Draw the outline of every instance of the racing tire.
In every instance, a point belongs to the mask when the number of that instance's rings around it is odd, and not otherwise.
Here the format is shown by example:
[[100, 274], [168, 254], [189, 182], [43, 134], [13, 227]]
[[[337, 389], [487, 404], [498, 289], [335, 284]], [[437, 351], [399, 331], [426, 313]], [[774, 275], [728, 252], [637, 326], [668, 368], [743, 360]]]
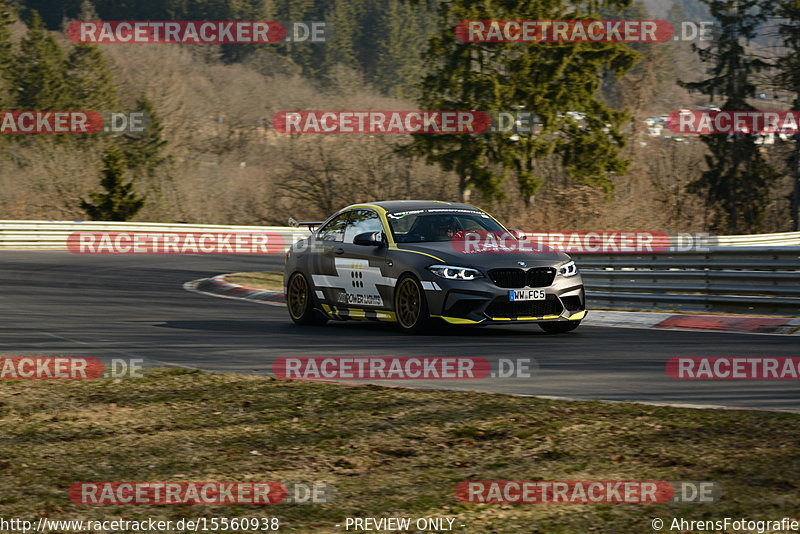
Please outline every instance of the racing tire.
[[415, 276], [407, 273], [399, 279], [394, 292], [394, 309], [397, 324], [403, 332], [413, 334], [421, 334], [430, 331], [432, 324], [426, 297], [419, 281]]
[[557, 322], [539, 323], [540, 328], [549, 334], [553, 334], [564, 333], [574, 330], [579, 326], [581, 321], [570, 321], [566, 322]]
[[287, 284], [286, 299], [287, 309], [293, 322], [299, 325], [323, 325], [328, 322], [328, 318], [314, 308], [314, 297], [307, 279], [303, 273], [296, 272], [289, 279]]

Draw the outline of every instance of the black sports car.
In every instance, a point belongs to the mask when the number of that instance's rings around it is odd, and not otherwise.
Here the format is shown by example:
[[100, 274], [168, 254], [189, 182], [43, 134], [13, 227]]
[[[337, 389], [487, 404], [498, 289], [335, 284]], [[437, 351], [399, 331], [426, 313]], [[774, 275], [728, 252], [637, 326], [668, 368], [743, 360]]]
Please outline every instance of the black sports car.
[[406, 332], [426, 331], [436, 320], [464, 325], [511, 324], [523, 322], [538, 323], [545, 332], [558, 333], [574, 330], [586, 314], [583, 282], [574, 262], [565, 253], [539, 249], [504, 226], [486, 212], [466, 204], [432, 201], [386, 201], [348, 206], [321, 223], [300, 223], [319, 228], [309, 238], [298, 242], [287, 253], [284, 277], [286, 301], [291, 320], [299, 324], [323, 324], [329, 320], [371, 320], [395, 322]]

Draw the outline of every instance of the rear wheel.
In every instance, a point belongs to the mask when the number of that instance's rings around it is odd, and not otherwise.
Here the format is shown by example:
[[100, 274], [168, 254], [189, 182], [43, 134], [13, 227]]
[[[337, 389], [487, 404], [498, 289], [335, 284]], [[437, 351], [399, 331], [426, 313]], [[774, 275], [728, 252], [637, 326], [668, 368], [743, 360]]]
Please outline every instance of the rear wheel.
[[398, 325], [404, 332], [417, 334], [427, 332], [432, 324], [425, 295], [418, 280], [409, 273], [400, 278], [394, 292], [394, 308]]
[[296, 324], [305, 325], [323, 325], [329, 320], [314, 308], [314, 299], [310, 287], [306, 278], [302, 273], [295, 273], [290, 277], [287, 287], [286, 298], [287, 308], [291, 318]]
[[568, 322], [559, 322], [539, 323], [539, 326], [547, 333], [555, 334], [556, 333], [565, 333], [574, 330], [579, 326], [581, 321], [570, 321]]

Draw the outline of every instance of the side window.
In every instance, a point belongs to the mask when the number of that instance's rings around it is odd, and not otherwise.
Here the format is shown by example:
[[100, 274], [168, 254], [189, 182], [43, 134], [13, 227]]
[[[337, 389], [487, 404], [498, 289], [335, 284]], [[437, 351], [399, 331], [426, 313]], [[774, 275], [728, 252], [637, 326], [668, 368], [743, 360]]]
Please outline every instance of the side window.
[[344, 239], [345, 229], [350, 212], [346, 212], [336, 217], [318, 231], [316, 238], [327, 241], [342, 242]]
[[345, 233], [344, 241], [347, 243], [353, 243], [355, 236], [363, 233], [378, 232], [383, 232], [383, 227], [377, 214], [370, 210], [357, 210], [352, 212], [350, 220]]

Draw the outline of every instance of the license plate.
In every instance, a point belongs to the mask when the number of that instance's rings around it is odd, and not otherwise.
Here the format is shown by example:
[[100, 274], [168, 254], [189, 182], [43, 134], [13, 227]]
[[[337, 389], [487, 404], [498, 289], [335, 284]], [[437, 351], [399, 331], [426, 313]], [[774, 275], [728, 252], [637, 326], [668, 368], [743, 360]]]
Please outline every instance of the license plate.
[[522, 290], [509, 290], [509, 301], [521, 301], [542, 300], [546, 300], [546, 293], [544, 289], [526, 289]]

